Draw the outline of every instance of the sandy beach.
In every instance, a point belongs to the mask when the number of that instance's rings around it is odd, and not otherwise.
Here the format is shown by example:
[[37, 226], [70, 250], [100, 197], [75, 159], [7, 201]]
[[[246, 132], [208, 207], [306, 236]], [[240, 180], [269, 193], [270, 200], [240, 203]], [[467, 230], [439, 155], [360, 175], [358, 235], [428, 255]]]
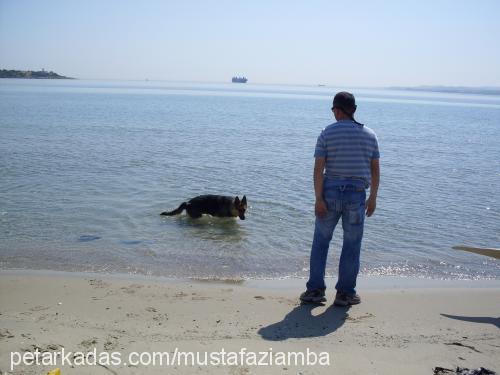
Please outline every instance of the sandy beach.
[[[61, 368], [61, 374], [141, 374], [145, 373], [270, 374], [431, 374], [434, 367], [485, 367], [497, 371], [500, 367], [500, 318], [500, 285], [497, 281], [485, 282], [445, 282], [443, 289], [424, 282], [409, 286], [404, 281], [388, 286], [371, 285], [370, 279], [360, 281], [368, 287], [360, 290], [363, 300], [362, 304], [348, 308], [333, 307], [333, 288], [327, 292], [328, 301], [324, 306], [300, 305], [297, 298], [304, 280], [245, 282], [237, 281], [216, 282], [156, 279], [143, 277], [126, 277], [48, 272], [2, 271], [0, 275], [0, 374], [45, 374], [56, 367]], [[277, 360], [272, 366], [254, 365], [251, 361], [222, 363], [221, 356], [217, 365], [133, 365], [124, 361], [131, 352], [168, 352], [172, 354], [176, 351], [207, 353], [217, 352], [268, 352], [268, 360], [273, 354]], [[93, 365], [65, 364], [61, 366], [20, 364], [11, 369], [11, 357], [16, 361], [20, 358], [10, 353], [60, 352], [63, 348], [66, 352], [120, 353], [123, 362], [116, 366], [103, 364]], [[329, 365], [280, 362], [278, 353], [300, 352], [307, 357], [307, 350], [312, 363], [312, 354], [329, 356]]]

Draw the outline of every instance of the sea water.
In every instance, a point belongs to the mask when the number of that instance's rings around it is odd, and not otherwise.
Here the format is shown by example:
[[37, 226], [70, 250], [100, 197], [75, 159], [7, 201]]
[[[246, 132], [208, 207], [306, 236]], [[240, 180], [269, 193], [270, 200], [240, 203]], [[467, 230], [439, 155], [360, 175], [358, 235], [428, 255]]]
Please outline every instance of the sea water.
[[[147, 274], [172, 277], [219, 278], [254, 278], [307, 277], [314, 223], [313, 156], [315, 143], [321, 129], [334, 121], [330, 108], [333, 95], [342, 88], [273, 85], [63, 80], [0, 80], [0, 269], [14, 268]], [[362, 274], [475, 279], [500, 278], [500, 261], [451, 249], [455, 245], [500, 247], [500, 96], [490, 96], [350, 88], [358, 102], [357, 120], [372, 128], [378, 135], [381, 154], [381, 182], [376, 213], [366, 221], [362, 252]], [[246, 195], [249, 203], [246, 220], [205, 217], [195, 221], [183, 215], [175, 217], [159, 216], [160, 212], [176, 208], [180, 203], [200, 194]], [[343, 233], [339, 224], [330, 247], [327, 275], [336, 275]]]

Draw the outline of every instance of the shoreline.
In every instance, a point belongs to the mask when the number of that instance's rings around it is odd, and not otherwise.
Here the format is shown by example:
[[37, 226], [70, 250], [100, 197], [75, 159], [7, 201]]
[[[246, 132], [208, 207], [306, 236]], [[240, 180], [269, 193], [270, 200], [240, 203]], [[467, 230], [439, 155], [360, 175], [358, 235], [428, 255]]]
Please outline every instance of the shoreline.
[[[185, 277], [179, 278], [163, 276], [126, 273], [105, 273], [78, 271], [68, 271], [37, 269], [0, 269], [0, 275], [56, 277], [67, 278], [98, 278], [114, 280], [180, 284], [188, 283], [236, 285], [255, 288], [285, 290], [300, 290], [306, 286], [307, 278], [294, 277], [272, 278], [251, 278]], [[436, 289], [477, 288], [500, 288], [500, 279], [442, 279], [434, 278], [394, 276], [371, 276], [359, 275], [357, 289], [364, 290], [406, 289], [425, 288]], [[330, 290], [334, 288], [336, 277], [325, 276], [327, 286]]]
[[[170, 279], [137, 275], [111, 275], [49, 271], [1, 270], [0, 278], [0, 373], [19, 374], [45, 374], [56, 367], [61, 367], [61, 374], [133, 374], [170, 372], [180, 374], [329, 374], [333, 373], [398, 375], [431, 374], [434, 367], [453, 368], [457, 366], [472, 368], [484, 367], [499, 372], [500, 322], [500, 282], [448, 281], [435, 286], [434, 282], [395, 279], [389, 284], [368, 278], [360, 278], [359, 289], [363, 303], [347, 308], [333, 306], [334, 293], [333, 280], [328, 279], [327, 302], [323, 305], [299, 305], [298, 295], [303, 291], [305, 280], [255, 280], [235, 282]], [[104, 366], [52, 366], [20, 365], [10, 372], [10, 352], [34, 353], [38, 350], [53, 353], [61, 350], [106, 353], [119, 352], [125, 356], [133, 352], [172, 352], [176, 349], [201, 353], [225, 350], [236, 352], [245, 351], [302, 352], [329, 353], [330, 364], [326, 366], [289, 365], [277, 364], [265, 367], [240, 363], [231, 365], [161, 367], [157, 366], [108, 365]]]

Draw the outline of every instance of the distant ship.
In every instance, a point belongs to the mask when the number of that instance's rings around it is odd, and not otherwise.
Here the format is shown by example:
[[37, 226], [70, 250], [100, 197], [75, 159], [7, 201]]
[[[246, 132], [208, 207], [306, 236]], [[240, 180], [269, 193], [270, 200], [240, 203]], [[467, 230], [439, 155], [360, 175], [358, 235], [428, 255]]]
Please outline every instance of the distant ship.
[[244, 77], [238, 77], [234, 76], [236, 77], [232, 77], [232, 82], [235, 83], [246, 83], [248, 81], [246, 77], [242, 76]]

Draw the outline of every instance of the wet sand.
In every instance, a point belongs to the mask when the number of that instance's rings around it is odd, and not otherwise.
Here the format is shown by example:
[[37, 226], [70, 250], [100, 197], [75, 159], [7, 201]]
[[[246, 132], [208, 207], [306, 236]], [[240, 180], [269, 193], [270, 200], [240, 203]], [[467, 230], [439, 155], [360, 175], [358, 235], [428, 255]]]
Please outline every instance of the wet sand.
[[[248, 363], [190, 366], [114, 365], [59, 366], [62, 374], [161, 374], [166, 373], [255, 374], [431, 374], [434, 367], [484, 367], [500, 371], [500, 282], [493, 281], [484, 285], [473, 282], [446, 282], [443, 289], [424, 281], [411, 286], [395, 283], [390, 287], [359, 288], [363, 303], [349, 308], [333, 307], [333, 288], [327, 292], [328, 303], [321, 305], [300, 305], [297, 297], [302, 292], [303, 280], [244, 282], [237, 280], [222, 282], [207, 282], [188, 280], [167, 280], [142, 277], [123, 277], [83, 274], [1, 271], [0, 279], [0, 374], [45, 374], [57, 366], [20, 365], [10, 371], [11, 352], [25, 353], [66, 351], [87, 353], [95, 349], [97, 354], [119, 352], [125, 361], [130, 352], [162, 352], [189, 351], [206, 352], [235, 351], [279, 353], [302, 352], [328, 353], [330, 364], [313, 366], [275, 363], [271, 366], [259, 366]], [[370, 284], [365, 279], [360, 285]]]

